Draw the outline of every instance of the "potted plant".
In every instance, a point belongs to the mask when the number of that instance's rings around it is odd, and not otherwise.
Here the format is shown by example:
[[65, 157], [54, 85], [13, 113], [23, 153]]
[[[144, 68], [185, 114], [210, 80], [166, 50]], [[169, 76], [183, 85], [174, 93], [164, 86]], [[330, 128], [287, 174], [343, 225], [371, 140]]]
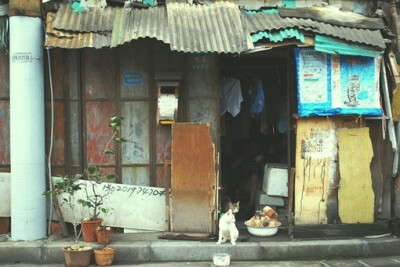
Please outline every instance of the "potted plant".
[[99, 226], [96, 230], [97, 242], [103, 245], [103, 247], [98, 249], [94, 249], [95, 260], [97, 265], [100, 266], [108, 266], [112, 264], [114, 257], [115, 253], [115, 249], [107, 246], [107, 245], [110, 241], [112, 231], [111, 227], [103, 226]]
[[84, 267], [90, 264], [93, 249], [89, 246], [79, 244], [78, 242], [81, 232], [81, 230], [78, 231], [79, 221], [75, 219], [75, 211], [77, 203], [75, 199], [77, 191], [81, 190], [82, 184], [79, 179], [83, 176], [78, 174], [72, 177], [65, 176], [61, 176], [57, 179], [53, 190], [49, 190], [42, 193], [45, 195], [49, 195], [59, 198], [59, 205], [66, 205], [71, 211], [73, 215], [73, 220], [72, 225], [73, 225], [75, 241], [74, 244], [63, 248], [63, 250], [65, 261], [67, 267], [80, 266]]
[[106, 216], [112, 209], [104, 207], [104, 202], [110, 193], [110, 191], [102, 192], [100, 189], [103, 182], [112, 180], [117, 178], [115, 174], [104, 174], [100, 167], [100, 166], [105, 155], [115, 155], [115, 150], [111, 149], [112, 143], [119, 144], [127, 140], [119, 135], [121, 131], [124, 118], [119, 116], [111, 117], [111, 122], [109, 126], [112, 130], [113, 134], [106, 144], [99, 162], [98, 165], [88, 165], [85, 171], [85, 174], [88, 181], [83, 184], [84, 197], [78, 200], [81, 205], [89, 209], [89, 217], [82, 220], [82, 230], [83, 240], [87, 242], [96, 242], [96, 230], [101, 224], [102, 218], [99, 217], [101, 213]]

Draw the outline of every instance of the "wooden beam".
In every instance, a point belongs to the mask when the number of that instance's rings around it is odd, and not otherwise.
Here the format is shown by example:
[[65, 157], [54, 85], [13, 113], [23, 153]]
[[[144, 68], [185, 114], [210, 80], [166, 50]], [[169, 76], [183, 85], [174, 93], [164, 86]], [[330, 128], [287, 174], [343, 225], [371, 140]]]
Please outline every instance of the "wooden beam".
[[22, 16], [41, 17], [42, 15], [42, 5], [40, 0], [28, 0], [30, 1], [22, 0], [10, 0], [9, 5], [9, 11], [8, 15], [11, 16]]

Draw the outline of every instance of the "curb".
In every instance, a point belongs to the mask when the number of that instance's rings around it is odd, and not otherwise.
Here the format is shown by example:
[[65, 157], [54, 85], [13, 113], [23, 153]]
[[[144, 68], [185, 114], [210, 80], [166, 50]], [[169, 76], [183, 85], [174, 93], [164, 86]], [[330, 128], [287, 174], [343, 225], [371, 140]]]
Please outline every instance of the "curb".
[[[218, 246], [214, 242], [157, 240], [153, 241], [121, 241], [113, 242], [112, 247], [116, 249], [115, 263], [123, 263], [187, 261], [209, 261], [215, 252], [226, 252], [231, 254], [232, 260], [239, 261], [276, 261], [327, 260], [357, 258], [365, 258], [391, 256], [399, 255], [400, 247], [400, 239], [393, 237], [386, 237], [377, 239], [353, 239], [331, 240], [316, 240], [257, 242], [239, 242], [235, 247], [227, 243]], [[0, 263], [64, 263], [62, 248], [72, 243], [67, 241], [41, 240], [30, 242], [20, 242], [8, 241], [0, 243]], [[92, 243], [93, 248], [100, 247], [100, 245]]]

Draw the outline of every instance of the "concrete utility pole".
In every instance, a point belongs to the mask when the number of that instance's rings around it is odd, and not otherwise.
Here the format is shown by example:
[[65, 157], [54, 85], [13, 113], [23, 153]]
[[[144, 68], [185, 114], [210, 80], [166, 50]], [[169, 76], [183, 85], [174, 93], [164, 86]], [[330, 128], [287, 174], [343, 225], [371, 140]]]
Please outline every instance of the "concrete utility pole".
[[46, 237], [46, 199], [42, 194], [45, 190], [45, 130], [44, 95], [43, 58], [43, 32], [41, 16], [41, 0], [9, 0], [10, 29], [10, 122], [11, 156], [11, 239], [16, 240], [32, 241]]

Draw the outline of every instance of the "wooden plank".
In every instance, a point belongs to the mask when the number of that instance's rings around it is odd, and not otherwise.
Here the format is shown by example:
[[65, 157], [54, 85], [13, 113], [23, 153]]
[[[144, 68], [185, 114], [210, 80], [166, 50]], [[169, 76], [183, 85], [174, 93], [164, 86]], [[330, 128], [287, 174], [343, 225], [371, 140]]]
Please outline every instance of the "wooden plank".
[[83, 88], [86, 100], [99, 99], [106, 99], [109, 101], [115, 99], [117, 91], [116, 88], [116, 59], [115, 54], [112, 49], [85, 49], [82, 58], [83, 65], [82, 74], [84, 83], [83, 84]]
[[337, 156], [335, 126], [333, 121], [322, 118], [308, 119], [298, 119], [297, 126], [296, 157], [295, 192], [295, 225], [314, 224], [327, 224], [327, 208], [326, 203], [329, 196], [329, 184], [334, 179], [337, 166], [336, 160]]
[[9, 87], [10, 89], [9, 80], [9, 58], [8, 53], [0, 53], [0, 65], [2, 66], [0, 69], [0, 94], [0, 98], [9, 98]]
[[122, 134], [128, 141], [122, 144], [122, 164], [150, 164], [150, 144], [149, 113], [149, 101], [125, 101], [121, 103], [121, 114], [125, 119], [124, 126], [122, 129]]
[[212, 229], [212, 212], [216, 209], [213, 198], [215, 198], [215, 163], [214, 146], [211, 140], [210, 124], [180, 123], [172, 125], [172, 138], [171, 187], [172, 191], [171, 208], [171, 231], [178, 232], [211, 233]]
[[381, 208], [382, 200], [383, 176], [382, 175], [382, 148], [383, 144], [382, 133], [382, 121], [369, 121], [368, 126], [370, 130], [370, 136], [373, 149], [373, 156], [370, 167], [371, 171], [372, 187], [375, 195], [374, 208], [374, 218], [378, 219], [381, 218], [381, 214], [382, 210]]
[[372, 144], [369, 135], [369, 128], [365, 127], [364, 128], [344, 130], [338, 131], [339, 159], [339, 166], [341, 178], [340, 183], [340, 187], [338, 192], [339, 204], [339, 213], [342, 223], [370, 223], [374, 222], [374, 193], [372, 187], [370, 165], [373, 154]]
[[391, 219], [391, 211], [392, 203], [391, 205], [392, 197], [392, 173], [393, 155], [392, 146], [390, 140], [385, 139], [382, 147], [383, 151], [382, 156], [382, 176], [383, 180], [382, 195], [382, 200], [381, 211], [382, 209], [381, 218], [384, 219]]
[[115, 160], [113, 156], [107, 155], [103, 156], [103, 151], [108, 141], [111, 137], [113, 133], [110, 127], [108, 127], [108, 123], [110, 119], [115, 113], [115, 106], [113, 103], [105, 102], [87, 102], [86, 105], [86, 119], [87, 125], [86, 124], [87, 141], [87, 164], [105, 164], [110, 165], [115, 163]]
[[170, 192], [170, 181], [169, 168], [170, 162], [166, 162], [168, 161], [164, 162], [164, 166], [165, 186], [165, 223], [164, 230], [166, 231], [170, 231]]

